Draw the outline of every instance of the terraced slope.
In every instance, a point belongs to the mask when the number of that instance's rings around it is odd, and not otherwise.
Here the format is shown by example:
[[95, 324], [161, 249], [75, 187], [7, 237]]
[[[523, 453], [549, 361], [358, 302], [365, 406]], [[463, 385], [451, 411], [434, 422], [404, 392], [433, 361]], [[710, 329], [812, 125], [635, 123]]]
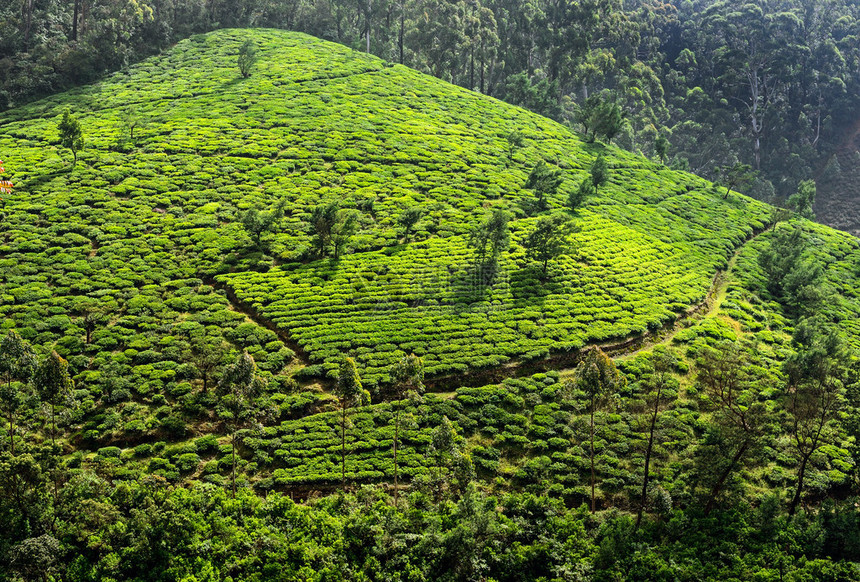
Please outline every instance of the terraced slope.
[[[490, 369], [502, 377], [524, 374], [517, 362], [552, 367], [586, 344], [623, 341], [682, 319], [666, 341], [687, 357], [677, 371], [685, 393], [665, 416], [670, 435], [653, 453], [662, 485], [683, 503], [696, 479], [692, 458], [708, 404], [694, 389], [688, 365], [701, 345], [722, 338], [749, 338], [755, 361], [777, 381], [792, 327], [778, 303], [763, 294], [757, 255], [768, 244], [770, 208], [734, 193], [727, 198], [705, 181], [615, 149], [584, 143], [568, 129], [530, 113], [308, 36], [274, 31], [222, 31], [181, 43], [172, 51], [94, 85], [0, 115], [0, 151], [17, 189], [5, 202], [0, 230], [0, 310], [4, 325], [44, 348], [53, 347], [70, 359], [80, 405], [63, 424], [72, 463], [96, 462], [121, 480], [153, 472], [173, 482], [193, 478], [222, 484], [231, 466], [231, 448], [218, 438], [217, 400], [203, 390], [190, 353], [196, 340], [225, 341], [232, 354], [248, 348], [269, 384], [258, 405], [265, 428], [244, 434], [239, 470], [260, 488], [327, 488], [339, 483], [340, 445], [330, 396], [316, 388], [298, 390], [294, 379], [325, 375], [342, 353], [355, 355], [367, 385], [386, 381], [392, 363], [405, 351], [424, 355], [431, 379]], [[586, 498], [583, 400], [564, 386], [566, 371], [467, 387], [406, 405], [399, 469], [403, 478], [432, 478], [427, 445], [443, 414], [452, 420], [479, 475], [496, 483], [556, 493], [577, 504]], [[575, 249], [552, 264], [546, 281], [525, 257], [521, 243], [536, 219], [523, 210], [532, 193], [522, 187], [538, 159], [563, 169], [566, 182], [551, 204], [557, 211], [601, 151], [611, 163], [611, 182], [574, 217], [581, 228]], [[824, 312], [860, 348], [860, 247], [845, 233], [808, 223], [805, 227], [834, 294]], [[605, 500], [636, 498], [643, 437], [634, 414], [603, 417], [599, 495]], [[392, 403], [382, 402], [356, 412], [347, 433], [347, 478], [353, 481], [391, 480]], [[361, 212], [361, 230], [341, 260], [313, 260], [305, 219], [313, 205], [334, 200]], [[474, 269], [475, 258], [465, 241], [470, 229], [494, 206], [514, 212], [513, 241], [490, 285]], [[255, 249], [239, 220], [248, 208], [270, 208], [284, 199], [287, 216], [263, 239], [266, 255]], [[67, 106], [81, 116], [88, 144], [75, 168], [57, 142], [56, 119]], [[793, 468], [783, 441], [749, 480], [758, 488], [788, 487]], [[847, 449], [833, 446], [816, 462], [819, 489], [842, 485], [852, 464]], [[257, 41], [262, 59], [251, 79], [241, 79], [234, 63], [238, 46], [249, 36]], [[622, 396], [635, 401], [646, 351], [618, 362], [632, 383]], [[419, 205], [427, 213], [407, 243], [395, 223], [401, 211]], [[506, 136], [515, 129], [526, 134], [526, 145], [509, 159]], [[718, 299], [687, 320], [689, 308], [701, 304], [711, 290]], [[733, 269], [712, 285], [733, 256]], [[773, 389], [760, 397], [776, 407]]]
[[[728, 256], [769, 219], [768, 207], [734, 194], [726, 200], [705, 181], [615, 149], [585, 144], [567, 128], [528, 112], [362, 54], [299, 34], [271, 31], [222, 31], [181, 42], [175, 49], [98, 84], [11, 111], [0, 117], [0, 148], [18, 188], [7, 202], [0, 254], [0, 313], [28, 339], [44, 345], [56, 343], [65, 355], [93, 354], [72, 364], [96, 396], [113, 391], [98, 370], [115, 365], [143, 397], [175, 389], [191, 377], [176, 346], [176, 336], [222, 335], [237, 348], [248, 348], [275, 375], [292, 356], [282, 340], [293, 340], [323, 374], [343, 352], [355, 355], [366, 381], [386, 381], [390, 365], [406, 351], [424, 355], [430, 375], [447, 374], [574, 350], [588, 343], [637, 335], [672, 321], [703, 297]], [[565, 182], [551, 205], [558, 209], [599, 152], [607, 153], [612, 182], [579, 213], [579, 247], [554, 264], [545, 283], [519, 246], [535, 219], [522, 209], [532, 193], [522, 187], [538, 159], [564, 170]], [[312, 262], [306, 217], [315, 204], [334, 200], [361, 211], [361, 228], [347, 257]], [[464, 238], [488, 208], [503, 207], [515, 213], [514, 240], [490, 286], [477, 279]], [[265, 243], [272, 257], [253, 252], [239, 219], [249, 207], [267, 208], [284, 199], [287, 216]], [[81, 116], [88, 145], [75, 168], [57, 142], [56, 121], [66, 106]], [[234, 63], [239, 44], [251, 36], [260, 46], [260, 62], [250, 79], [242, 79]], [[410, 243], [402, 244], [396, 219], [410, 205], [427, 211]], [[96, 308], [109, 315], [85, 345], [83, 315]], [[516, 129], [526, 136], [526, 145], [509, 160], [506, 136]], [[249, 321], [238, 309], [246, 309], [277, 325], [280, 336]], [[230, 288], [243, 305], [232, 305], [206, 281]]]

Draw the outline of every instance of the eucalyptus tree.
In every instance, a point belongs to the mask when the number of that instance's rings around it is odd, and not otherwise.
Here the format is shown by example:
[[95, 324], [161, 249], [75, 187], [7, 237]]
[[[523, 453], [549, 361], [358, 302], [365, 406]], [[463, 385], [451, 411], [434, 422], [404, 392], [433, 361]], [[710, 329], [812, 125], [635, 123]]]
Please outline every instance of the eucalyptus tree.
[[528, 258], [538, 261], [542, 266], [542, 276], [546, 278], [549, 261], [571, 250], [573, 246], [570, 236], [575, 231], [569, 218], [561, 214], [554, 214], [547, 216], [542, 216], [536, 222], [534, 227], [523, 243]]
[[354, 360], [349, 357], [343, 357], [340, 365], [335, 388], [335, 393], [338, 399], [341, 411], [340, 425], [342, 490], [345, 490], [346, 486], [345, 468], [346, 450], [345, 444], [346, 440], [345, 434], [347, 421], [347, 409], [370, 402], [370, 396], [368, 391], [364, 389]]
[[838, 333], [828, 329], [818, 319], [807, 319], [798, 324], [792, 340], [793, 353], [785, 360], [784, 367], [786, 382], [783, 402], [788, 415], [788, 426], [798, 463], [796, 487], [789, 508], [789, 515], [793, 515], [801, 499], [810, 460], [816, 452], [833, 438], [833, 424], [844, 404], [844, 381], [847, 371], [846, 363], [851, 360], [849, 352]]
[[424, 364], [422, 359], [414, 354], [404, 356], [395, 366], [391, 375], [393, 384], [392, 390], [396, 401], [392, 403], [395, 410], [395, 432], [393, 442], [394, 474], [394, 503], [397, 504], [398, 496], [398, 452], [400, 436], [402, 405], [403, 399], [409, 397], [416, 400], [424, 392]]
[[524, 188], [532, 190], [536, 199], [536, 205], [538, 210], [546, 210], [548, 207], [548, 199], [556, 194], [564, 180], [562, 172], [559, 168], [552, 169], [541, 159], [533, 168], [527, 179]]
[[710, 486], [704, 513], [709, 514], [714, 508], [730, 477], [755, 459], [758, 452], [762, 447], [773, 417], [772, 412], [765, 403], [759, 400], [758, 394], [766, 388], [767, 378], [761, 378], [756, 373], [757, 368], [750, 365], [744, 346], [728, 341], [712, 346], [704, 346], [696, 361], [696, 381], [707, 397], [713, 409], [712, 440], [710, 449], [716, 456], [705, 461], [705, 471], [710, 474]]
[[230, 433], [231, 441], [231, 475], [232, 497], [236, 497], [236, 441], [237, 431], [249, 417], [253, 415], [253, 397], [260, 391], [264, 381], [257, 375], [257, 368], [254, 358], [246, 351], [239, 355], [233, 364], [227, 366], [218, 384], [217, 392], [221, 398], [221, 403]]
[[40, 398], [50, 406], [51, 424], [51, 437], [52, 445], [56, 445], [56, 415], [57, 409], [63, 406], [66, 399], [71, 396], [74, 384], [70, 376], [68, 362], [53, 350], [48, 356], [43, 359], [35, 369], [33, 381]]
[[595, 433], [595, 414], [605, 408], [612, 400], [617, 393], [626, 383], [624, 376], [619, 372], [611, 358], [599, 348], [595, 347], [589, 350], [575, 370], [574, 386], [585, 394], [588, 403], [587, 407], [589, 416], [589, 446], [591, 498], [591, 513], [596, 512], [595, 489], [594, 437]]
[[643, 481], [635, 525], [638, 529], [646, 505], [648, 489], [650, 478], [650, 465], [657, 424], [660, 414], [664, 411], [677, 399], [678, 381], [672, 375], [677, 365], [677, 359], [674, 353], [664, 348], [656, 348], [650, 358], [650, 365], [646, 373], [640, 382], [643, 389], [641, 399], [647, 414], [648, 430], [648, 437], [644, 460]]
[[30, 345], [15, 332], [11, 330], [0, 341], [0, 403], [4, 407], [9, 426], [9, 437], [10, 451], [14, 456], [15, 450], [15, 424], [17, 415], [27, 395], [27, 386], [33, 376], [38, 362], [36, 354]]

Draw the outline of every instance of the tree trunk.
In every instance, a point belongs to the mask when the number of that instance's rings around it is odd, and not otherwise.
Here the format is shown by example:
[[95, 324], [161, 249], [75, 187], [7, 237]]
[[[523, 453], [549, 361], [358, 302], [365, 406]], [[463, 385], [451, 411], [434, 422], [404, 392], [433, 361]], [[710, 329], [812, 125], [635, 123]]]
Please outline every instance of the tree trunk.
[[393, 446], [394, 458], [394, 502], [396, 508], [398, 499], [398, 465], [397, 458], [399, 435], [400, 409], [398, 408], [395, 419], [395, 434]]
[[369, 55], [370, 51], [371, 29], [371, 12], [372, 8], [371, 1], [373, 0], [367, 0], [366, 30], [366, 51]]
[[401, 0], [400, 7], [400, 22], [398, 38], [399, 58], [399, 62], [402, 66], [404, 63], [404, 39], [405, 17], [405, 8], [406, 0]]
[[24, 0], [23, 8], [25, 29], [24, 30], [24, 46], [26, 51], [29, 51], [30, 40], [31, 36], [32, 13], [33, 5], [33, 0]]
[[14, 433], [14, 412], [10, 411], [9, 416], [9, 425], [10, 447], [10, 451], [13, 457], [15, 453]]
[[481, 44], [480, 69], [480, 91], [483, 95], [485, 91], [485, 51], [484, 40], [482, 37]]
[[231, 435], [232, 459], [232, 469], [231, 473], [232, 491], [232, 496], [234, 500], [236, 496], [236, 485], [235, 474], [236, 466], [235, 443], [235, 429]]
[[590, 461], [591, 483], [591, 513], [595, 514], [595, 481], [594, 458], [594, 404], [592, 400], [592, 404], [590, 414]]
[[469, 75], [469, 90], [474, 90], [474, 76], [475, 68], [474, 49], [470, 47], [470, 62], [469, 66], [470, 70]]
[[345, 423], [346, 409], [345, 402], [342, 402], [341, 432], [342, 450], [341, 449], [342, 463], [342, 490], [345, 491]]
[[640, 525], [642, 516], [647, 498], [647, 489], [649, 481], [649, 473], [650, 459], [652, 452], [654, 433], [658, 411], [661, 389], [659, 389], [652, 414], [649, 433], [649, 438], [646, 450], [644, 469], [644, 476], [643, 485], [635, 526], [636, 530]]
[[80, 9], [80, 4], [81, 0], [74, 0], [73, 16], [72, 31], [72, 40], [73, 42], [78, 40], [78, 24]]
[[789, 515], [793, 516], [795, 513], [801, 497], [806, 466], [811, 455], [811, 451], [802, 457], [801, 464], [798, 475], [797, 487], [789, 508]]
[[717, 482], [713, 487], [708, 501], [706, 505], [705, 512], [706, 517], [713, 510], [716, 500], [724, 485], [726, 480], [742, 457], [748, 447], [748, 441], [745, 441], [738, 450], [728, 466], [721, 475]]

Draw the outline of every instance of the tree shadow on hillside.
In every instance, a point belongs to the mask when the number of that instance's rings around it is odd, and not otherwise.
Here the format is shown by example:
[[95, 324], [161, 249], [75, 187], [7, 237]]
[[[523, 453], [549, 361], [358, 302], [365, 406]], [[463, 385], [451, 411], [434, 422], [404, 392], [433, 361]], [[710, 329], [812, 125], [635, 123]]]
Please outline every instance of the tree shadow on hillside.
[[453, 304], [457, 311], [464, 311], [474, 304], [488, 300], [496, 286], [503, 283], [506, 273], [502, 271], [497, 263], [488, 261], [483, 263], [479, 262], [469, 264], [464, 270], [460, 270], [453, 274], [450, 283], [451, 292], [454, 299]]
[[510, 279], [511, 293], [513, 297], [515, 307], [542, 307], [549, 296], [563, 292], [560, 283], [554, 280], [552, 270], [548, 272], [547, 277], [543, 276], [542, 269], [536, 265], [529, 265], [519, 270], [511, 273]]
[[34, 191], [50, 181], [63, 175], [67, 175], [71, 173], [73, 167], [69, 166], [60, 170], [43, 174], [36, 175], [21, 183], [16, 187], [22, 191]]

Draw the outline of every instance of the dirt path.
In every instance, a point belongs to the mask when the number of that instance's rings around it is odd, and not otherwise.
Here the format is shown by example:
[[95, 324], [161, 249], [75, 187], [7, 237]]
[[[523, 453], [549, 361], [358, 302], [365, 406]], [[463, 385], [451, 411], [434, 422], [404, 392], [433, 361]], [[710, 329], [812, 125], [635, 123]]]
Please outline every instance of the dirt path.
[[690, 326], [682, 322], [700, 321], [716, 315], [726, 296], [728, 284], [732, 278], [732, 273], [739, 255], [749, 243], [773, 228], [773, 223], [759, 231], [755, 231], [740, 245], [735, 249], [728, 262], [726, 269], [715, 274], [710, 288], [704, 299], [697, 304], [691, 306], [676, 318], [657, 330], [618, 341], [588, 345], [580, 350], [554, 355], [539, 361], [514, 361], [498, 368], [469, 372], [461, 374], [428, 379], [425, 383], [429, 392], [449, 392], [461, 386], [480, 386], [498, 383], [507, 378], [526, 377], [538, 373], [550, 371], [569, 373], [574, 369], [589, 350], [599, 348], [617, 360], [633, 357], [641, 351], [670, 343], [680, 331]]
[[[659, 329], [613, 342], [589, 345], [579, 350], [554, 354], [542, 360], [534, 361], [513, 360], [504, 365], [493, 368], [472, 370], [465, 373], [426, 378], [425, 385], [429, 392], [451, 394], [459, 387], [468, 386], [475, 387], [499, 383], [507, 378], [526, 377], [540, 372], [555, 371], [568, 372], [575, 368], [584, 355], [589, 349], [600, 348], [615, 359], [631, 358], [642, 351], [663, 344], [669, 344], [681, 330], [689, 326], [689, 321], [700, 321], [716, 314], [726, 295], [726, 291], [738, 256], [749, 243], [774, 226], [769, 225], [761, 230], [755, 231], [735, 249], [729, 260], [725, 270], [717, 272], [705, 297], [702, 301], [690, 307]], [[259, 325], [276, 333], [281, 341], [296, 353], [297, 359], [304, 365], [310, 365], [310, 358], [300, 345], [290, 337], [288, 333], [266, 318], [250, 305], [240, 300], [229, 286], [208, 277], [204, 282], [225, 292], [233, 310], [241, 313]]]

